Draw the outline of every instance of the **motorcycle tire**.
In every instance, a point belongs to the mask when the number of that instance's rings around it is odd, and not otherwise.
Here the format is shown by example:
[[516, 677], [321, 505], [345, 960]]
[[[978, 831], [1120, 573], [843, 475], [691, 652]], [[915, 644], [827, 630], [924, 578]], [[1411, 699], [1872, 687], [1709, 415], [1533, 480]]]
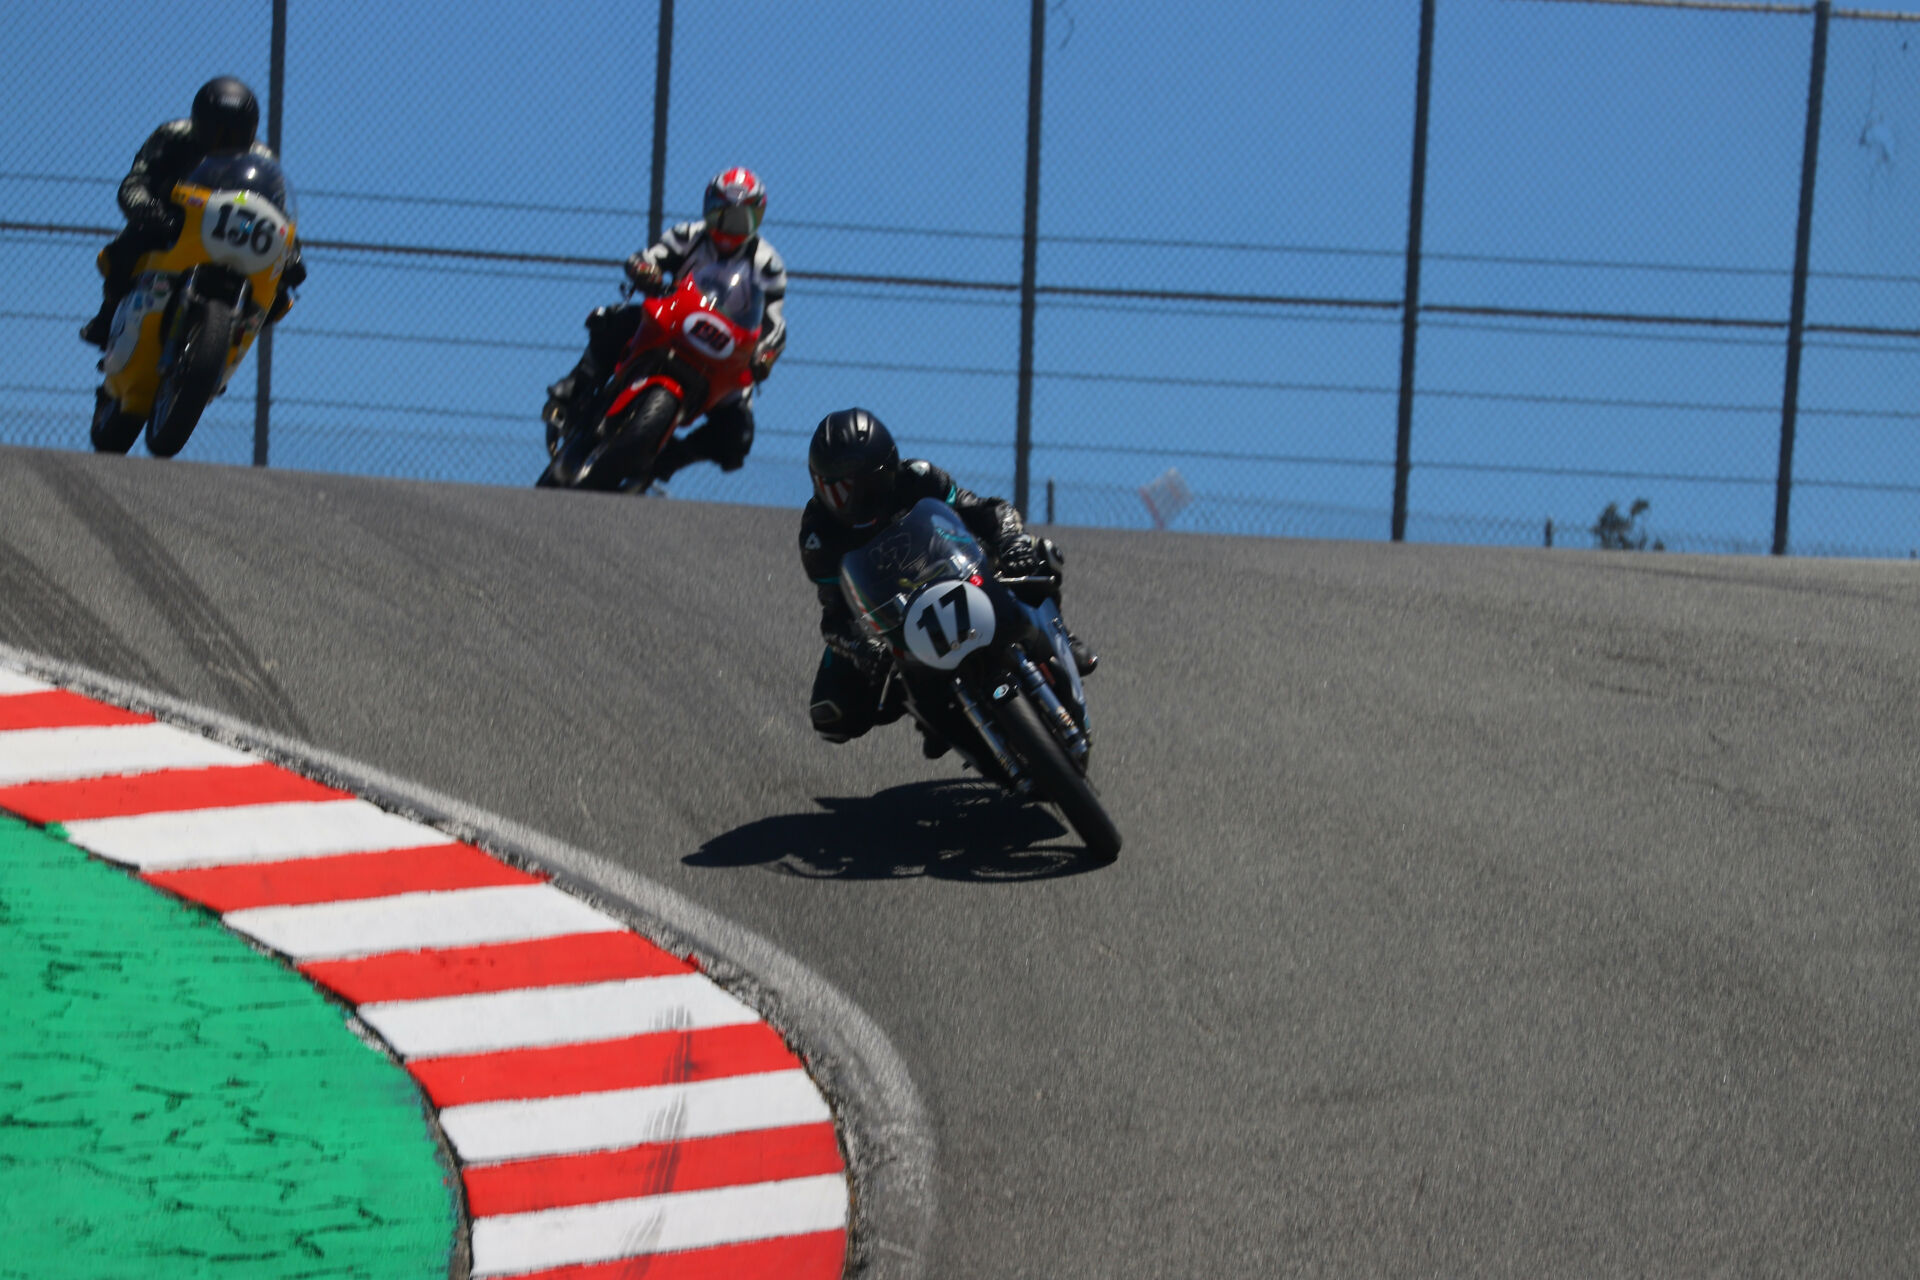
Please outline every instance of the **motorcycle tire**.
[[654, 464], [677, 425], [681, 405], [678, 397], [663, 387], [654, 387], [643, 394], [621, 422], [609, 423], [611, 440], [603, 450], [604, 455], [617, 455], [620, 461], [615, 469], [620, 473], [620, 480], [614, 487], [643, 491], [652, 481]]
[[117, 401], [102, 389], [96, 396], [96, 407], [90, 430], [91, 443], [94, 450], [101, 453], [127, 454], [137, 440], [144, 425], [144, 419], [138, 415], [117, 412]]
[[157, 458], [171, 458], [183, 448], [208, 404], [218, 392], [225, 373], [234, 320], [232, 306], [222, 301], [209, 299], [202, 302], [197, 315], [189, 316], [183, 342], [168, 376], [162, 380], [146, 435], [148, 450]]
[[995, 714], [1009, 747], [1025, 763], [1039, 793], [1059, 809], [1096, 859], [1106, 863], [1117, 859], [1123, 837], [1084, 776], [1071, 762], [1064, 748], [1043, 723], [1038, 712], [1025, 697], [1016, 695], [994, 704]]

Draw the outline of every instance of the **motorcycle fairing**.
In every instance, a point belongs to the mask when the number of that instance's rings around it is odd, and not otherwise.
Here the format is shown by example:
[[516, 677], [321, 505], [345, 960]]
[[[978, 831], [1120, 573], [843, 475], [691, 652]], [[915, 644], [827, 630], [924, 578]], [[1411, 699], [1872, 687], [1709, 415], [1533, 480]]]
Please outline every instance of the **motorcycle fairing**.
[[139, 345], [142, 334], [142, 322], [147, 315], [164, 312], [173, 299], [175, 278], [166, 273], [146, 272], [137, 277], [134, 288], [122, 299], [114, 314], [106, 353], [101, 365], [102, 372], [111, 378], [127, 367]]
[[625, 410], [648, 389], [662, 386], [682, 405], [678, 421], [684, 422], [686, 418], [685, 408], [688, 398], [687, 392], [680, 381], [662, 374], [655, 374], [640, 381], [629, 384], [618, 393], [603, 417], [603, 421], [611, 419]]

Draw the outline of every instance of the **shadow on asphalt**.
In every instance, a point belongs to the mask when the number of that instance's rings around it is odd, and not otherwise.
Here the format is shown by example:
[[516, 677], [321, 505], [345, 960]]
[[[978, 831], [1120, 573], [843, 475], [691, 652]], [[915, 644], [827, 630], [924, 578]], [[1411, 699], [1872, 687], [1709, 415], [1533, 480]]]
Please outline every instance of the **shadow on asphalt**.
[[688, 866], [707, 868], [766, 866], [778, 872], [807, 878], [882, 879], [921, 877], [984, 882], [1030, 881], [1078, 874], [1103, 867], [1050, 811], [1040, 806], [1017, 803], [996, 787], [970, 780], [910, 783], [864, 797], [816, 797], [819, 812], [763, 818], [718, 836], [682, 860]]

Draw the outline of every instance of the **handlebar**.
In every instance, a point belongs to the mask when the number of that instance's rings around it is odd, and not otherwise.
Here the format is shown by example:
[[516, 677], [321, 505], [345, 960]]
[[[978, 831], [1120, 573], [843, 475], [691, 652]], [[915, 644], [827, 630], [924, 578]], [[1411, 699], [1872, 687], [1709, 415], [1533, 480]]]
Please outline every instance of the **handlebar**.
[[1045, 574], [1016, 577], [1003, 577], [996, 575], [996, 580], [1006, 587], [1018, 598], [1030, 604], [1036, 604], [1053, 594], [1061, 586], [1061, 577], [1053, 574]]

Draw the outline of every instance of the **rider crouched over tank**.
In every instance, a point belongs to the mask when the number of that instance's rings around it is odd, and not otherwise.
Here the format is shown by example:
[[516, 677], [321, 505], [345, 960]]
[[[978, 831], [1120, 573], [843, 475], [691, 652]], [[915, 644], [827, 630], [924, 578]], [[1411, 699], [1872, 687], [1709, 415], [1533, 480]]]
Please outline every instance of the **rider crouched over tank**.
[[[234, 77], [215, 77], [200, 88], [192, 102], [190, 117], [161, 124], [141, 147], [116, 196], [128, 226], [102, 249], [99, 259], [103, 277], [103, 298], [98, 312], [80, 331], [81, 340], [105, 351], [118, 303], [133, 287], [135, 265], [144, 254], [173, 244], [183, 227], [183, 214], [171, 197], [175, 186], [210, 155], [253, 153], [271, 157], [273, 152], [255, 140], [259, 117], [258, 102], [250, 88]], [[293, 292], [306, 279], [307, 271], [296, 242], [282, 271], [278, 295], [266, 318], [269, 323], [277, 322], [291, 305]]]
[[[979, 496], [958, 485], [946, 471], [923, 459], [902, 461], [889, 430], [866, 409], [852, 408], [831, 413], [818, 424], [808, 452], [814, 495], [803, 510], [798, 546], [804, 569], [816, 587], [822, 610], [820, 629], [826, 644], [810, 695], [810, 715], [815, 732], [831, 743], [842, 743], [904, 715], [904, 703], [895, 695], [882, 704], [882, 692], [900, 690], [886, 679], [893, 659], [885, 645], [862, 630], [840, 588], [841, 558], [866, 544], [921, 500], [930, 498], [948, 504], [984, 547], [1000, 577], [1060, 576], [1064, 558], [1050, 539], [1035, 539], [1026, 531], [1018, 510], [1001, 498]], [[1081, 676], [1092, 673], [1098, 660], [1082, 640], [1070, 636], [1070, 651]], [[928, 737], [922, 743], [929, 758], [944, 754], [948, 745]]]
[[[710, 459], [726, 472], [738, 470], [747, 459], [754, 437], [753, 397], [755, 386], [766, 378], [787, 341], [783, 310], [787, 271], [780, 256], [758, 232], [766, 210], [765, 184], [749, 170], [735, 166], [715, 176], [705, 189], [703, 221], [679, 224], [666, 231], [659, 242], [627, 259], [626, 273], [637, 292], [659, 297], [668, 288], [668, 276], [678, 280], [712, 263], [739, 260], [749, 263], [766, 303], [761, 335], [750, 364], [754, 384], [726, 397], [709, 410], [706, 422], [694, 431], [671, 438], [651, 467], [652, 479], [663, 482], [689, 463]], [[645, 313], [639, 303], [598, 308], [587, 316], [588, 344], [576, 366], [550, 387], [543, 415], [551, 439], [571, 428], [570, 418], [586, 407], [601, 390], [643, 322]]]

